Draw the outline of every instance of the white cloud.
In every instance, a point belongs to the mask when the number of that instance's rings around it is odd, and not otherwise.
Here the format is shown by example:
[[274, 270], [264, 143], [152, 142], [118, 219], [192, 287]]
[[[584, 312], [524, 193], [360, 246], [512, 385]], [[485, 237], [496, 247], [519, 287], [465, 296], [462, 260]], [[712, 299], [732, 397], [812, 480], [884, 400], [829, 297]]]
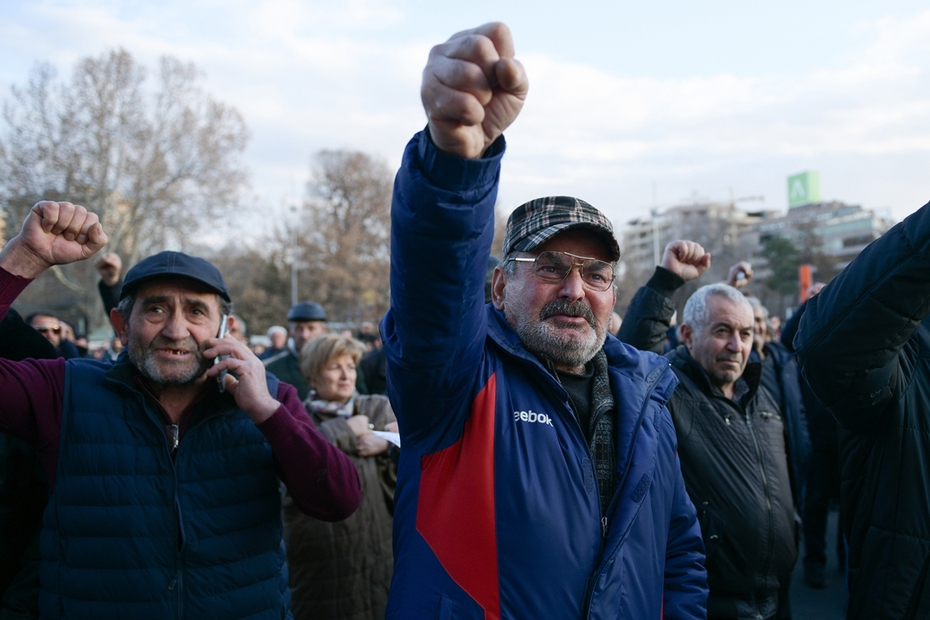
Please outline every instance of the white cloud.
[[[900, 163], [930, 161], [929, 13], [861, 22], [848, 35], [848, 48], [824, 50], [809, 40], [811, 58], [830, 56], [831, 61], [772, 74], [707, 69], [700, 74], [661, 78], [623, 70], [635, 61], [646, 67], [650, 59], [618, 59], [615, 67], [565, 61], [550, 47], [534, 49], [517, 42], [531, 81], [530, 95], [522, 116], [508, 133], [510, 149], [505, 162], [501, 200], [517, 202], [542, 193], [571, 192], [598, 197], [620, 220], [652, 202], [652, 182], [658, 183], [660, 203], [670, 204], [693, 191], [723, 199], [732, 185], [769, 196], [768, 208], [778, 208], [785, 175], [806, 168], [822, 169], [824, 188], [835, 182], [840, 198], [912, 207], [926, 174], [916, 175]], [[418, 95], [420, 74], [431, 43], [440, 41], [454, 30], [432, 37], [415, 12], [424, 8], [402, 0], [297, 1], [275, 0], [231, 4], [217, 0], [131, 5], [114, 0], [12, 2], [0, 11], [0, 95], [4, 98], [10, 83], [25, 83], [27, 69], [36, 59], [54, 62], [65, 77], [76, 59], [122, 45], [153, 70], [156, 57], [165, 53], [196, 63], [207, 76], [206, 91], [241, 110], [254, 135], [245, 162], [253, 169], [253, 186], [267, 204], [276, 204], [296, 186], [301, 193], [311, 153], [322, 148], [355, 148], [377, 153], [396, 165], [408, 137], [425, 124]], [[535, 19], [545, 19], [549, 9], [541, 7], [513, 30], [529, 32]], [[861, 170], [882, 165], [884, 174], [865, 187]], [[567, 36], [584, 36], [583, 25], [565, 21]], [[603, 41], [608, 55], [612, 41]]]

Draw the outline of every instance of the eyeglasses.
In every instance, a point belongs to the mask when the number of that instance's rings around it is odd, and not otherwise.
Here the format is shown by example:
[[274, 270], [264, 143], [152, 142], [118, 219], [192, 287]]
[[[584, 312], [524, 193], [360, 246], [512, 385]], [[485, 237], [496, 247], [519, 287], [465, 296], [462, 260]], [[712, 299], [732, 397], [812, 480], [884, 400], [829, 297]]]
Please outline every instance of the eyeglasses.
[[553, 251], [544, 251], [534, 258], [526, 257], [513, 257], [509, 259], [518, 262], [534, 263], [533, 272], [538, 280], [549, 283], [559, 283], [565, 280], [574, 266], [578, 266], [583, 283], [588, 289], [596, 291], [605, 291], [609, 289], [615, 277], [613, 267], [610, 263], [592, 258], [579, 256], [565, 252]]
[[34, 328], [38, 332], [42, 333], [50, 331], [54, 333], [58, 333], [62, 330], [60, 326], [41, 325]]

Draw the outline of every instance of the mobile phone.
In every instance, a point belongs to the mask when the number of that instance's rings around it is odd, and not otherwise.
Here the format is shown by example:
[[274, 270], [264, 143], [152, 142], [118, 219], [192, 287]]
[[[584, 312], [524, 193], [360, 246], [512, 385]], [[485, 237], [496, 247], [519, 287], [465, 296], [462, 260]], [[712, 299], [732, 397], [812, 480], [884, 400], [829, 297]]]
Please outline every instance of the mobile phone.
[[[217, 338], [223, 339], [228, 332], [228, 315], [224, 314], [221, 318], [221, 322]], [[225, 392], [225, 379], [227, 374], [227, 370], [223, 368], [217, 376], [218, 388], [220, 392]], [[218, 355], [214, 360], [214, 365], [230, 356], [227, 355]]]

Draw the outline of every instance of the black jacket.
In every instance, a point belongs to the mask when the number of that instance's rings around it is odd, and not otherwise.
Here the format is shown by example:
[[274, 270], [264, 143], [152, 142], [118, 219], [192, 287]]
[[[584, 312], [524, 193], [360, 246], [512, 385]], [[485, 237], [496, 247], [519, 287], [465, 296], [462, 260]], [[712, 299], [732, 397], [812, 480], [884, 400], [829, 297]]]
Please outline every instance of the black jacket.
[[[47, 502], [49, 487], [35, 450], [22, 440], [0, 432], [0, 619], [33, 618], [38, 617], [38, 580], [39, 550], [38, 543], [41, 526], [42, 513]], [[50, 359], [57, 357], [54, 346], [38, 332], [23, 321], [15, 310], [10, 309], [9, 314], [0, 321], [0, 357], [13, 360], [29, 358]]]
[[[796, 507], [800, 505], [802, 498], [802, 491], [807, 479], [812, 447], [798, 367], [793, 353], [778, 343], [772, 342], [764, 345], [765, 359], [761, 362], [763, 366], [762, 384], [776, 400], [786, 425], [789, 464]], [[758, 353], [754, 350], [751, 358], [756, 362], [759, 358]], [[766, 367], [771, 369], [771, 373], [766, 373]]]
[[849, 547], [849, 619], [930, 618], [930, 322], [930, 203], [874, 241], [849, 266], [808, 303], [795, 342], [803, 372], [815, 393], [839, 422], [842, 518]]
[[[826, 452], [834, 454], [838, 452], [837, 435], [837, 424], [835, 419], [832, 415], [816, 396], [806, 380], [802, 377], [800, 384], [811, 445], [813, 451]], [[790, 351], [794, 351], [794, 337], [797, 333], [807, 302], [799, 306], [793, 315], [783, 326], [781, 336], [782, 345]], [[836, 460], [836, 455], [829, 458]]]
[[[749, 362], [738, 387], [746, 392], [734, 402], [711, 382], [683, 345], [666, 354], [680, 383], [668, 403], [679, 439], [679, 451], [686, 487], [698, 513], [707, 550], [706, 564], [709, 584], [708, 616], [729, 618], [772, 617], [777, 607], [778, 591], [788, 581], [797, 556], [796, 522], [786, 449], [786, 430], [776, 402], [768, 391], [760, 387], [761, 363]], [[619, 338], [643, 350], [660, 351], [674, 307], [669, 294], [684, 281], [661, 267], [650, 282], [636, 293], [624, 318]]]

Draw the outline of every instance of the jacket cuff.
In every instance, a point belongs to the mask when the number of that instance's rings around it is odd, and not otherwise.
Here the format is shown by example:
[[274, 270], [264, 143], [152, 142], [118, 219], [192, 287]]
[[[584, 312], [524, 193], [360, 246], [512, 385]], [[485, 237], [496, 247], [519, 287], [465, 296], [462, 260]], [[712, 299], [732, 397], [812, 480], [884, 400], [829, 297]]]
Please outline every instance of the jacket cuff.
[[687, 282], [680, 276], [660, 266], [657, 266], [655, 272], [646, 285], [660, 294], [666, 297], [670, 297]]
[[465, 159], [441, 151], [432, 140], [427, 127], [414, 138], [418, 140], [417, 153], [421, 172], [431, 185], [441, 190], [456, 191], [461, 188], [469, 189], [491, 185], [495, 182], [500, 170], [501, 160], [506, 148], [506, 143], [503, 135], [499, 136], [480, 159]]
[[29, 284], [33, 279], [21, 277], [11, 273], [0, 267], [0, 321], [4, 318], [8, 312], [11, 305]]

